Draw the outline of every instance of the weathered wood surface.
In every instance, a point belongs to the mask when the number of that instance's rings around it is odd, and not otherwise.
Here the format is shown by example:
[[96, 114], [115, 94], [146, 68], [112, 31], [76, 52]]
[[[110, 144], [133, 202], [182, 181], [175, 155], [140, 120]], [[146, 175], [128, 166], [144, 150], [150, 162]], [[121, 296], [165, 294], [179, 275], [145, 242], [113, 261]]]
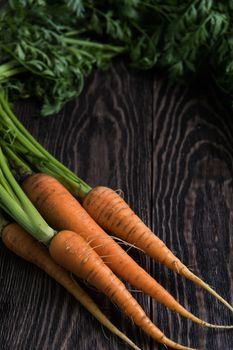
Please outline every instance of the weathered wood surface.
[[[122, 191], [126, 200], [143, 219], [192, 270], [203, 278], [231, 303], [233, 303], [233, 224], [233, 195], [232, 190], [233, 168], [233, 117], [218, 101], [218, 97], [209, 85], [185, 87], [169, 86], [166, 80], [154, 73], [141, 74], [130, 72], [121, 63], [115, 65], [107, 72], [96, 72], [88, 82], [81, 97], [67, 105], [58, 116], [42, 119], [32, 118], [36, 111], [35, 104], [23, 102], [17, 104], [15, 109], [17, 114], [32, 133], [45, 147], [91, 185], [103, 184]], [[0, 248], [0, 350], [91, 350], [128, 349], [126, 345], [101, 327], [66, 291], [40, 270], [11, 254], [1, 243]], [[139, 292], [133, 291], [134, 295], [157, 325], [171, 338], [181, 343], [207, 350], [233, 349], [233, 331], [221, 331], [202, 328], [177, 316]], [[195, 314], [212, 323], [233, 324], [233, 317], [228, 311], [205, 292], [146, 257], [141, 252], [131, 249], [129, 253], [183, 304]], [[130, 336], [144, 350], [164, 349], [141, 332], [99, 293], [92, 289], [87, 289], [113, 322]]]

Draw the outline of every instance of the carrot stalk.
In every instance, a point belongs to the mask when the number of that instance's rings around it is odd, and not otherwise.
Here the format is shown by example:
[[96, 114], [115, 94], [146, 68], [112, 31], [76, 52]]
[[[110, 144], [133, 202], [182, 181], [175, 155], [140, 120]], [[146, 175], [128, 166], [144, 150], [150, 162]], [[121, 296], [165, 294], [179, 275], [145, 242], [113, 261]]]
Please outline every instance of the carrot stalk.
[[16, 223], [9, 223], [5, 222], [2, 230], [0, 234], [3, 242], [8, 249], [25, 260], [37, 266], [47, 273], [51, 277], [57, 281], [61, 285], [92, 314], [95, 318], [111, 332], [127, 343], [132, 349], [139, 350], [141, 349], [133, 343], [129, 338], [110, 322], [106, 316], [101, 311], [95, 303], [83, 289], [79, 285], [64, 268], [55, 263], [49, 254], [48, 249], [40, 243]]
[[18, 184], [11, 172], [9, 168], [6, 160], [1, 148], [0, 149], [0, 190], [1, 194], [0, 199], [0, 207], [5, 210], [5, 211], [25, 228], [25, 230], [29, 231], [34, 237], [47, 244], [56, 232], [50, 227], [47, 224], [32, 204], [21, 188]]
[[188, 269], [169, 249], [142, 221], [133, 211], [124, 200], [114, 191], [106, 187], [99, 186], [95, 188], [87, 194], [82, 203], [87, 212], [106, 230], [114, 233], [118, 237], [141, 249], [148, 255], [157, 261], [165, 265], [169, 268], [204, 288], [226, 306], [233, 312], [233, 307], [207, 284]]
[[166, 290], [143, 269], [99, 226], [96, 223], [88, 214], [78, 201], [55, 179], [45, 174], [39, 173], [27, 177], [22, 183], [22, 187], [27, 195], [40, 213], [51, 226], [58, 230], [68, 229], [81, 235], [90, 245], [110, 268], [115, 273], [135, 287], [143, 291], [159, 302], [163, 304], [170, 309], [191, 320], [201, 325], [216, 328], [233, 328], [232, 326], [213, 325], [202, 320], [195, 316], [178, 303]]
[[70, 191], [75, 191], [76, 195], [81, 198], [84, 198], [87, 193], [91, 190], [91, 187], [81, 179], [76, 176], [73, 172], [60, 162], [54, 157], [38, 142], [35, 139], [22, 124], [14, 114], [4, 92], [0, 90], [0, 122], [3, 129], [3, 139], [11, 143], [12, 145], [12, 140], [14, 140], [14, 145], [17, 144], [17, 146], [23, 149], [24, 156], [29, 157], [32, 161], [35, 156], [37, 166], [41, 167], [41, 171], [47, 170], [49, 172], [54, 173], [54, 171], [63, 183], [63, 179], [65, 179], [65, 184], [69, 186]]

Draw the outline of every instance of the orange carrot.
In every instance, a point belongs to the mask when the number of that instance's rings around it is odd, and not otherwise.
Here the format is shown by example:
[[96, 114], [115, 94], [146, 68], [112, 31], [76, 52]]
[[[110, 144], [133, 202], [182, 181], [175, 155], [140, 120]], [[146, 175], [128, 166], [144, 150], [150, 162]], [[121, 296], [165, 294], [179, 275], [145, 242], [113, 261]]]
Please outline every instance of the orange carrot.
[[100, 228], [79, 203], [57, 180], [45, 174], [35, 174], [30, 176], [23, 182], [22, 187], [32, 202], [48, 223], [53, 227], [58, 230], [68, 229], [78, 233], [84, 238], [111, 269], [115, 273], [127, 281], [133, 286], [145, 292], [156, 300], [172, 310], [193, 321], [205, 326], [221, 328], [232, 328], [232, 326], [223, 326], [213, 325], [201, 320], [189, 312], [182, 306], [157, 282], [143, 269], [104, 231]]
[[92, 299], [88, 295], [78, 284], [72, 277], [69, 272], [57, 264], [55, 262], [51, 257], [47, 248], [35, 239], [16, 223], [11, 223], [4, 227], [1, 234], [2, 236], [2, 240], [6, 247], [19, 256], [28, 261], [34, 264], [43, 270], [60, 284], [94, 316], [99, 322], [124, 341], [135, 350], [141, 350], [129, 338], [110, 322], [106, 316], [101, 311]]
[[114, 191], [106, 187], [99, 186], [90, 191], [83, 200], [83, 206], [95, 221], [106, 230], [112, 233], [123, 240], [139, 248], [155, 260], [165, 265], [169, 268], [204, 288], [218, 299], [232, 311], [233, 311], [233, 307], [226, 301], [207, 284], [188, 269], [169, 249], [142, 221], [131, 209], [125, 201]]
[[[117, 278], [98, 255], [87, 243], [81, 236], [71, 231], [61, 231], [54, 236], [51, 241], [49, 246], [49, 250], [52, 257], [61, 267], [54, 263], [50, 256], [49, 257], [45, 248], [41, 249], [41, 245], [29, 236], [25, 235], [25, 231], [16, 224], [8, 225], [2, 232], [2, 238], [6, 246], [21, 256], [34, 263], [58, 280], [62, 274], [63, 283], [71, 287], [74, 292], [74, 286], [71, 282], [69, 276], [64, 268], [75, 274], [78, 277], [87, 281], [108, 296], [127, 316], [131, 317], [134, 322], [150, 336], [155, 340], [163, 344], [171, 347], [175, 349], [186, 350], [192, 350], [191, 348], [183, 346], [174, 342], [166, 337], [150, 320], [137, 302], [132, 296], [121, 281]], [[17, 233], [12, 238], [12, 231]]]
[[55, 261], [79, 277], [85, 280], [109, 297], [115, 304], [143, 330], [156, 341], [172, 348], [184, 350], [189, 348], [176, 343], [166, 337], [149, 319], [141, 307], [126, 288], [124, 284], [120, 281], [99, 256], [87, 243], [81, 236], [74, 232], [65, 230], [67, 231], [60, 231], [52, 240], [49, 247], [50, 254]]

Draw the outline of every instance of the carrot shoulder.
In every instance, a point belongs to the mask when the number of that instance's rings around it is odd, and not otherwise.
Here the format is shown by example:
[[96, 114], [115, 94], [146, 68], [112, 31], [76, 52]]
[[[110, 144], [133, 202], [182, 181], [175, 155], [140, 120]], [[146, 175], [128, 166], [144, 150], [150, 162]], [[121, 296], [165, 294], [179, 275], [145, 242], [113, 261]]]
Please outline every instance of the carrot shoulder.
[[165, 265], [169, 268], [204, 288], [214, 296], [232, 311], [233, 311], [233, 307], [226, 301], [207, 284], [188, 269], [171, 251], [142, 221], [133, 211], [123, 199], [114, 191], [106, 187], [100, 186], [91, 190], [86, 196], [83, 201], [83, 206], [91, 216], [101, 227], [131, 244], [139, 248], [155, 260]]
[[212, 325], [201, 320], [189, 312], [182, 306], [157, 282], [128, 255], [88, 214], [76, 199], [55, 179], [45, 174], [38, 173], [30, 176], [23, 182], [22, 187], [34, 205], [50, 225], [58, 230], [68, 229], [78, 233], [84, 238], [111, 269], [112, 271], [130, 283], [134, 287], [143, 291], [162, 304], [189, 319], [202, 325], [213, 327], [221, 327], [223, 326]]
[[141, 350], [129, 338], [110, 322], [106, 316], [101, 311], [95, 303], [83, 289], [78, 284], [71, 276], [70, 273], [56, 263], [51, 257], [47, 248], [40, 243], [16, 223], [6, 225], [2, 232], [2, 241], [8, 248], [10, 250], [22, 258], [34, 264], [43, 270], [60, 284], [93, 315], [99, 322], [124, 341], [135, 350]]

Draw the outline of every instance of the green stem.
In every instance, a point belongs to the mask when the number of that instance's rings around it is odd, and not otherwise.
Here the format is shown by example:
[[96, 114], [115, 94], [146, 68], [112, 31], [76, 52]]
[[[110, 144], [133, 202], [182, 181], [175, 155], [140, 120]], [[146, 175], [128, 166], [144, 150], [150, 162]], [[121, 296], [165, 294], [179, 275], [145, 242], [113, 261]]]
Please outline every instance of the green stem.
[[45, 149], [41, 144], [34, 139], [34, 138], [20, 122], [16, 117], [12, 111], [10, 107], [3, 94], [0, 93], [0, 102], [2, 105], [2, 109], [0, 105], [0, 112], [5, 119], [6, 128], [10, 126], [10, 128], [14, 131], [13, 136], [17, 136], [18, 142], [22, 144], [25, 148], [26, 152], [37, 159], [44, 159], [44, 161], [50, 163], [50, 167], [56, 167], [56, 171], [60, 178], [64, 178], [63, 183], [68, 181], [64, 177], [68, 177], [70, 184], [72, 183], [72, 187], [76, 187], [76, 195], [82, 200], [91, 189], [91, 187], [86, 183], [78, 177], [70, 170], [64, 165], [60, 162], [47, 151]]
[[12, 173], [14, 173], [15, 177], [17, 177], [18, 176], [20, 181], [26, 177], [26, 176], [34, 174], [31, 168], [18, 156], [13, 152], [11, 148], [4, 143], [2, 143], [2, 147], [4, 150], [4, 152], [7, 156], [7, 158], [10, 164]]
[[[6, 127], [11, 126], [21, 143], [23, 143], [27, 150], [32, 151], [36, 156], [40, 157], [44, 157], [48, 159], [53, 163], [54, 163], [63, 171], [67, 172], [72, 176], [76, 177], [77, 176], [54, 157], [38, 142], [35, 139], [22, 124], [14, 114], [9, 104], [6, 100], [3, 94], [0, 93], [0, 102], [3, 108], [2, 109], [0, 105], [0, 111], [6, 119]], [[80, 179], [84, 187], [87, 186], [88, 192], [91, 188]], [[30, 148], [33, 147], [33, 149]]]
[[64, 42], [66, 42], [68, 44], [73, 44], [88, 47], [104, 50], [108, 50], [112, 51], [116, 53], [121, 53], [125, 51], [125, 48], [120, 46], [115, 46], [107, 44], [102, 44], [102, 43], [85, 40], [72, 38], [68, 37], [64, 37]]
[[12, 69], [17, 67], [18, 66], [18, 62], [16, 60], [13, 60], [9, 61], [6, 63], [1, 64], [0, 67], [0, 75], [4, 72]]
[[[21, 136], [18, 130], [20, 125], [22, 125], [15, 117], [16, 120], [13, 120], [14, 115], [11, 110], [9, 105], [8, 104], [4, 104], [4, 99], [0, 92], [0, 102], [2, 103], [2, 107], [0, 104], [0, 116], [2, 117], [2, 121], [5, 120], [5, 123], [6, 129], [9, 129], [13, 131], [12, 135], [13, 137], [18, 136], [22, 143], [26, 148], [27, 149], [31, 149], [37, 156], [41, 156], [41, 152], [37, 149], [37, 144], [34, 145], [33, 142], [29, 142], [31, 141], [29, 137], [31, 134], [24, 129], [22, 128], [25, 137], [24, 138], [22, 134]], [[18, 121], [18, 126], [17, 124], [15, 128], [15, 121]]]
[[9, 194], [15, 201], [18, 201], [18, 199], [11, 187], [5, 178], [3, 173], [1, 169], [0, 172], [0, 182], [1, 184]]
[[72, 193], [78, 198], [82, 201], [86, 195], [91, 189], [91, 187], [87, 186], [88, 185], [83, 186], [83, 181], [79, 179], [81, 178], [76, 177], [76, 179], [71, 178], [69, 175], [64, 172], [61, 172], [59, 168], [54, 164], [50, 162], [45, 163], [41, 162], [40, 164], [36, 162], [35, 161], [35, 157], [33, 160], [32, 156], [30, 159], [32, 164], [38, 164], [37, 167], [40, 171], [54, 177], [60, 182]]
[[1, 184], [1, 202], [2, 208], [8, 212], [12, 217], [28, 231], [39, 240], [43, 242], [47, 242], [54, 236], [55, 232], [52, 228], [50, 228], [32, 204], [21, 188], [16, 181], [11, 172], [8, 166], [4, 155], [0, 147], [0, 166], [3, 174], [7, 181], [11, 186], [12, 189], [19, 201], [20, 205], [10, 195]]
[[[19, 152], [28, 162], [36, 167], [36, 169], [40, 171], [56, 178], [60, 182], [71, 192], [78, 198], [83, 199], [87, 193], [87, 186], [84, 187], [82, 182], [78, 177], [73, 179], [67, 172], [61, 170], [54, 164], [50, 161], [46, 159], [37, 158], [35, 155], [29, 152], [17, 144], [6, 146], [9, 150], [9, 156], [13, 163], [13, 167], [16, 166], [17, 168], [17, 175], [20, 176], [20, 180], [24, 181], [23, 180], [28, 174], [32, 173], [31, 168], [23, 162], [23, 160], [18, 157], [14, 152]], [[91, 189], [89, 186], [89, 192]], [[14, 151], [11, 149], [14, 148]]]
[[35, 167], [41, 171], [43, 171], [43, 167], [47, 169], [51, 175], [55, 177], [71, 190], [73, 194], [82, 200], [91, 189], [91, 187], [78, 177], [70, 170], [64, 165], [60, 162], [47, 151], [43, 147], [40, 143], [35, 140], [34, 138], [26, 129], [16, 117], [12, 111], [9, 104], [6, 100], [3, 94], [0, 93], [0, 113], [2, 117], [0, 121], [5, 128], [6, 129], [10, 129], [9, 131], [13, 138], [12, 145], [13, 148], [15, 143], [17, 149], [20, 149], [21, 145], [23, 146], [23, 152], [25, 157], [30, 160], [30, 161]]
[[25, 212], [20, 206], [9, 194], [1, 184], [0, 186], [0, 207], [6, 212], [17, 222], [29, 232], [36, 238], [39, 240], [43, 241], [43, 240], [47, 241], [47, 235], [43, 236], [41, 234], [38, 234], [38, 232], [32, 224]]
[[[15, 61], [17, 61], [19, 65], [22, 69], [23, 72], [29, 71], [38, 76], [42, 75], [40, 74], [42, 73], [35, 69], [34, 69], [32, 65], [28, 64], [29, 61], [23, 60], [22, 60], [19, 58], [17, 56], [13, 51], [6, 47], [2, 45], [0, 45], [0, 49], [1, 47], [4, 51], [15, 59]], [[46, 75], [46, 79], [51, 80], [53, 80], [53, 77], [49, 76], [51, 75]], [[39, 52], [39, 54], [43, 54], [43, 52], [35, 47], [33, 49]]]
[[69, 47], [69, 51], [75, 54], [77, 58], [79, 56], [87, 57], [88, 59], [92, 59], [93, 63], [95, 61], [95, 57], [91, 54], [90, 53], [79, 48]]
[[[51, 162], [47, 161], [40, 161], [40, 159], [36, 160], [33, 156], [21, 150], [24, 154], [26, 159], [32, 164], [36, 163], [38, 170], [51, 176], [55, 176], [53, 175], [56, 174], [56, 178], [62, 183], [67, 186], [69, 190], [73, 192], [73, 191], [77, 186], [77, 182], [73, 181], [67, 176], [63, 173], [62, 177], [59, 173], [59, 169], [57, 169], [56, 165], [51, 164]], [[11, 166], [11, 172], [15, 174], [19, 181], [23, 181], [26, 176], [30, 176], [34, 173], [30, 167], [14, 152], [10, 146], [5, 144], [0, 141], [2, 143], [2, 147], [4, 151]], [[80, 191], [79, 194], [80, 196]]]
[[81, 36], [79, 35], [87, 32], [87, 29], [85, 28], [78, 30], [73, 30], [65, 33], [65, 37], [77, 36]]
[[12, 76], [14, 76], [20, 73], [22, 73], [26, 71], [25, 68], [21, 67], [17, 68], [15, 68], [1, 73], [0, 76], [0, 81], [3, 81]]
[[[39, 157], [32, 152], [27, 148], [26, 148], [21, 144], [16, 139], [13, 143], [8, 145], [13, 151], [19, 154], [38, 170], [56, 178], [59, 181], [66, 187], [78, 198], [82, 200], [91, 189], [91, 187], [85, 183], [78, 177], [67, 168], [65, 167], [61, 170], [59, 166], [54, 162], [47, 158], [43, 156]], [[24, 174], [21, 175], [24, 176]]]
[[3, 81], [10, 77], [26, 71], [24, 67], [22, 67], [16, 60], [12, 60], [8, 62], [0, 65], [0, 81]]
[[33, 206], [31, 205], [30, 201], [16, 181], [9, 168], [6, 161], [5, 156], [4, 157], [1, 147], [0, 150], [0, 160], [1, 166], [0, 164], [3, 173], [6, 179], [11, 185], [12, 188], [18, 199], [19, 197], [23, 208], [28, 210], [26, 211], [31, 215], [33, 222], [35, 219], [35, 224], [36, 222], [36, 218], [40, 216]]

